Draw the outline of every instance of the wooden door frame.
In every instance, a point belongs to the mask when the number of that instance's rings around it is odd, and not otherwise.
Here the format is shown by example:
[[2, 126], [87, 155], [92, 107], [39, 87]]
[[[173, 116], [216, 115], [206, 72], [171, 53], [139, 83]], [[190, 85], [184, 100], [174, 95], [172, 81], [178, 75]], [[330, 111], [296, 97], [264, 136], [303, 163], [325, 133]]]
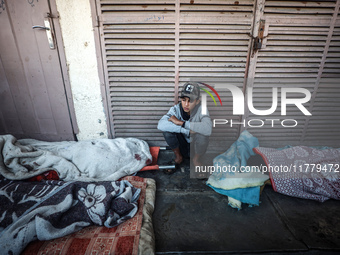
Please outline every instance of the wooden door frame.
[[56, 4], [56, 0], [47, 0], [51, 13], [51, 18], [53, 22], [54, 32], [56, 44], [56, 51], [57, 49], [59, 59], [62, 78], [65, 92], [66, 100], [67, 101], [71, 124], [74, 135], [75, 140], [77, 140], [76, 134], [78, 134], [79, 130], [76, 118], [75, 111], [70, 81], [68, 71], [66, 58], [64, 48], [63, 41], [60, 24], [58, 20], [59, 19], [59, 15]]

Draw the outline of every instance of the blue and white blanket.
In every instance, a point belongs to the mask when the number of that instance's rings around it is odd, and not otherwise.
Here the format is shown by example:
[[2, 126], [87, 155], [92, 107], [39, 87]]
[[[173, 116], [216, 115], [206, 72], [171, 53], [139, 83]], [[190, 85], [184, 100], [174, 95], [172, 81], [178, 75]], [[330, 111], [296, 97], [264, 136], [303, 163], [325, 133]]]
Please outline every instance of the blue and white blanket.
[[61, 237], [69, 234], [91, 225], [102, 225], [108, 227], [113, 227], [133, 217], [136, 213], [138, 209], [137, 203], [140, 193], [140, 189], [135, 188], [127, 181], [107, 181], [91, 183], [75, 181], [71, 182], [55, 181], [29, 182], [7, 180], [0, 175], [0, 254], [20, 254], [29, 242], [36, 240], [48, 240]]
[[253, 171], [254, 169], [247, 166], [247, 161], [251, 155], [255, 155], [252, 149], [259, 146], [258, 139], [245, 130], [226, 152], [214, 158], [213, 163], [216, 171], [210, 176], [207, 182], [207, 185], [219, 193], [228, 196], [229, 205], [235, 208], [241, 209], [241, 203], [246, 203], [250, 205], [259, 205], [260, 187], [269, 177], [258, 171]]

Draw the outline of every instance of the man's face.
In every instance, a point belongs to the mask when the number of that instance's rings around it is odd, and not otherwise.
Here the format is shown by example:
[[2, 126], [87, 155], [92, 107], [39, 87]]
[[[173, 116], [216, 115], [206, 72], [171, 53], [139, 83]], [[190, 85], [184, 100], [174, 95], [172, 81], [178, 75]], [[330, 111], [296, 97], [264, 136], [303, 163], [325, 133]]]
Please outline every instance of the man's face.
[[189, 114], [190, 114], [197, 104], [199, 104], [200, 100], [197, 99], [192, 102], [189, 101], [191, 100], [187, 97], [183, 97], [182, 99], [181, 97], [181, 102], [183, 110]]

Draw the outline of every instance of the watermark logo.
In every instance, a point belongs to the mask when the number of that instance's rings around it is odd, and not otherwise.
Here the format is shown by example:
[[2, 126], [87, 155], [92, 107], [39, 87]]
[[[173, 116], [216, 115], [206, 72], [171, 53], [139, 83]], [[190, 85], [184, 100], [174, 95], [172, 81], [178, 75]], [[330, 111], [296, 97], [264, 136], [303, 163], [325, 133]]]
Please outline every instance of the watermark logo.
[[[202, 115], [206, 115], [207, 113], [207, 101], [206, 94], [202, 94], [201, 96], [202, 108]], [[203, 83], [199, 83], [210, 89], [210, 90], [214, 92], [214, 93], [217, 97], [219, 101], [221, 106], [223, 105], [220, 97], [216, 90], [211, 86], [207, 84]], [[215, 99], [211, 92], [210, 92], [206, 89], [200, 87], [200, 89], [207, 93], [213, 100], [215, 105], [216, 107], [217, 105], [216, 101]]]
[[[245, 100], [247, 100], [247, 105], [250, 112], [255, 115], [260, 116], [267, 116], [273, 114], [276, 110], [278, 106], [278, 88], [273, 86], [272, 91], [272, 101], [271, 105], [269, 109], [257, 109], [254, 107], [253, 90], [252, 86], [248, 88], [246, 96], [244, 95], [242, 90], [236, 85], [221, 84], [216, 84], [214, 88], [227, 89], [231, 92], [232, 96], [233, 111], [233, 115], [245, 115]], [[302, 88], [291, 88], [281, 87], [281, 116], [287, 115], [287, 105], [294, 105], [306, 116], [311, 116], [312, 114], [308, 111], [304, 105], [306, 103], [311, 99], [311, 94], [309, 90]], [[256, 119], [248, 120], [250, 127], [261, 127], [265, 124], [263, 120]], [[206, 94], [202, 94], [201, 98], [202, 106], [202, 115], [207, 114], [207, 99]], [[218, 124], [225, 124], [230, 123], [232, 126], [232, 120], [229, 121], [224, 119], [213, 119], [214, 128]], [[201, 83], [215, 93], [219, 100], [222, 107], [222, 102], [220, 97], [216, 90], [211, 86], [205, 83]], [[293, 125], [281, 124], [286, 127], [295, 127], [297, 124], [297, 120], [291, 119], [286, 121], [295, 123]], [[207, 90], [201, 87], [201, 89], [211, 96], [216, 106], [217, 105], [216, 101], [212, 94]], [[266, 121], [270, 121], [273, 128], [274, 122], [279, 119], [266, 119]], [[234, 123], [237, 124], [241, 124], [246, 127], [245, 119], [242, 123]], [[289, 98], [288, 94], [294, 94], [294, 97]], [[298, 93], [302, 95], [301, 97], [297, 97]], [[258, 123], [255, 126], [256, 121]]]

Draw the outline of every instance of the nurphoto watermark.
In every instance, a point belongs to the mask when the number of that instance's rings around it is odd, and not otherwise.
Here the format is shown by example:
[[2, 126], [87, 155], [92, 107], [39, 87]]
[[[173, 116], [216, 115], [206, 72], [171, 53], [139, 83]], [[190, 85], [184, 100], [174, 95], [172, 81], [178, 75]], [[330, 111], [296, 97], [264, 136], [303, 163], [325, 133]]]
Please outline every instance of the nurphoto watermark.
[[[199, 82], [201, 91], [200, 97], [201, 105], [201, 112], [202, 116], [209, 116], [211, 120], [212, 130], [216, 142], [216, 137], [228, 137], [229, 132], [236, 130], [242, 130], [250, 128], [277, 128], [292, 129], [297, 127], [302, 119], [312, 116], [308, 105], [312, 96], [311, 92], [306, 88], [299, 87], [293, 84], [273, 84], [273, 86], [267, 84], [264, 88], [262, 87], [260, 91], [265, 90], [267, 100], [259, 102], [259, 88], [253, 87], [247, 87], [244, 93], [242, 84], [220, 83], [203, 83]], [[261, 166], [262, 170], [257, 167], [242, 169], [232, 166], [223, 166], [219, 170], [217, 166], [212, 164], [212, 160], [208, 156], [211, 145], [205, 155], [202, 155], [202, 165], [190, 165], [191, 172], [189, 176], [194, 177], [208, 178], [211, 174], [218, 172], [247, 172], [251, 171], [256, 172], [260, 171], [269, 173], [263, 170], [266, 166]], [[191, 151], [195, 151], [194, 144], [190, 144]], [[236, 142], [238, 137], [234, 137]], [[212, 100], [214, 104], [210, 104]]]

